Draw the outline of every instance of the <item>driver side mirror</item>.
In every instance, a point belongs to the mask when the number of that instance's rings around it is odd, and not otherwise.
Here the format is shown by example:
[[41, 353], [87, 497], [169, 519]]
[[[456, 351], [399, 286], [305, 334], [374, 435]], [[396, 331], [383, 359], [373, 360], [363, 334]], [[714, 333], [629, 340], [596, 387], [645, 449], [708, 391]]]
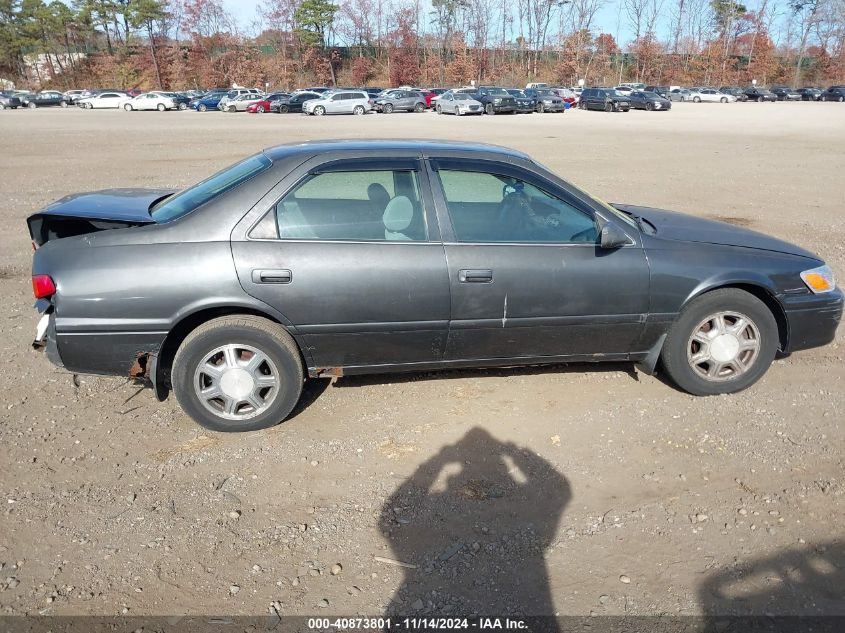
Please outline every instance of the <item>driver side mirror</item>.
[[603, 249], [616, 249], [631, 243], [631, 241], [627, 234], [613, 224], [608, 222], [601, 228], [600, 239], [600, 244]]

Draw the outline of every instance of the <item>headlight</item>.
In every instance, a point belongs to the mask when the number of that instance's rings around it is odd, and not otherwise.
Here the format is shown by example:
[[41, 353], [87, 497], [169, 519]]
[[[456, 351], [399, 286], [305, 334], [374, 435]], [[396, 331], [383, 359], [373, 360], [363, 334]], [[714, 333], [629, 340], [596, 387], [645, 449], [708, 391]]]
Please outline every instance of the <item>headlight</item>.
[[833, 291], [835, 287], [834, 273], [828, 265], [823, 266], [801, 272], [800, 277], [811, 291], [815, 294], [819, 294]]

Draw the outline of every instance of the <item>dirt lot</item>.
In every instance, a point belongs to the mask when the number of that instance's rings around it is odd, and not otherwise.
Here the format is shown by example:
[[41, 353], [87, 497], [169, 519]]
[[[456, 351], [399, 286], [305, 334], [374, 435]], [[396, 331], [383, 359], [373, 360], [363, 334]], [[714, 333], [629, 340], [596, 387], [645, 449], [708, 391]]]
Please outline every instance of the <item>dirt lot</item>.
[[777, 361], [760, 385], [740, 395], [704, 399], [688, 396], [625, 365], [456, 372], [341, 379], [308, 384], [304, 405], [292, 419], [269, 431], [239, 435], [207, 433], [181, 413], [172, 397], [163, 404], [125, 380], [70, 376], [28, 348], [36, 323], [29, 278], [30, 246], [23, 219], [46, 203], [71, 192], [118, 186], [183, 186], [268, 145], [305, 139], [412, 136], [493, 142], [526, 151], [564, 176], [607, 200], [670, 208], [749, 226], [813, 249], [845, 277], [845, 106], [833, 103], [676, 104], [671, 113], [592, 113], [461, 119], [430, 114], [323, 118], [277, 115], [95, 112], [60, 109], [0, 112], [0, 351], [0, 606], [5, 614], [263, 614], [273, 603], [285, 614], [482, 613], [638, 614], [845, 613], [845, 362], [845, 328], [832, 345]]

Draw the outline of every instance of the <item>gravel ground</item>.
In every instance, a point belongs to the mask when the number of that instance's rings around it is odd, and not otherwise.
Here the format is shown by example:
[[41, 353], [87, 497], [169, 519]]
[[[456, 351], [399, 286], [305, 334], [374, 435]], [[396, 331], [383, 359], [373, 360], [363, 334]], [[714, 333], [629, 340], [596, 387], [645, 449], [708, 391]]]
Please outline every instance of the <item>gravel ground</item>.
[[172, 397], [162, 404], [126, 380], [68, 375], [28, 348], [36, 323], [29, 280], [30, 246], [23, 219], [43, 205], [70, 192], [118, 186], [185, 186], [264, 146], [305, 139], [412, 136], [493, 142], [526, 151], [560, 174], [607, 200], [670, 208], [749, 226], [808, 247], [845, 275], [844, 179], [845, 107], [834, 103], [676, 104], [671, 112], [614, 114], [586, 112], [468, 119], [422, 114], [308, 118], [292, 115], [95, 112], [53, 109], [0, 112], [0, 296], [0, 503], [0, 614], [263, 614], [272, 606], [285, 614], [540, 613], [615, 615], [766, 613], [845, 615], [845, 468], [843, 329], [832, 345], [777, 361], [759, 385], [739, 395], [696, 399], [622, 364], [377, 376], [312, 382], [295, 417], [269, 431], [223, 436], [203, 430], [181, 413]]

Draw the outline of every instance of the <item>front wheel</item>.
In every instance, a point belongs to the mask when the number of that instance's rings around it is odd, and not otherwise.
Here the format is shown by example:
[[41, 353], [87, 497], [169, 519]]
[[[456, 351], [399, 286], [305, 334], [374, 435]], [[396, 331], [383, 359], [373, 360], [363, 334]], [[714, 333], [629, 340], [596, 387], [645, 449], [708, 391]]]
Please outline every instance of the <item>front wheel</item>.
[[60, 104], [62, 108], [67, 108], [68, 106], [68, 102], [66, 101], [61, 101]]
[[166, 106], [163, 104], [161, 103], [157, 105], [157, 109], [159, 112], [163, 112], [166, 110]]
[[325, 113], [325, 108], [322, 106], [316, 106], [313, 111], [314, 116], [323, 116]]
[[181, 111], [186, 110], [188, 106], [184, 103], [180, 103], [178, 107], [179, 110]]
[[765, 100], [764, 99], [761, 95], [761, 97], [758, 97], [757, 101], [760, 103], [761, 103]]
[[724, 97], [723, 96], [720, 100], [721, 103], [727, 103], [728, 101], [728, 99]]
[[537, 106], [537, 112], [541, 114], [543, 114], [545, 110], [545, 107], [543, 103], [541, 101]]
[[288, 105], [280, 105], [279, 108], [279, 113], [288, 113], [290, 108], [289, 107]]
[[701, 98], [699, 97], [694, 97], [693, 100], [694, 103], [699, 103], [701, 102]]
[[436, 108], [436, 112], [438, 115], [442, 115], [443, 114], [442, 107], [439, 105], [437, 105]]
[[419, 113], [421, 113], [425, 111], [426, 107], [424, 103], [416, 103], [414, 107], [414, 112]]
[[201, 112], [206, 112], [207, 110], [207, 106], [204, 104], [200, 104], [197, 108], [198, 111]]
[[176, 397], [184, 411], [199, 424], [211, 430], [225, 432], [257, 430], [278, 424], [289, 415], [300, 398], [304, 377], [299, 351], [294, 341], [281, 325], [256, 316], [239, 315], [218, 318], [201, 325], [182, 342], [173, 361], [172, 384]]
[[492, 104], [488, 103], [485, 107], [485, 113], [488, 115], [493, 115], [496, 113]]
[[365, 114], [365, 110], [363, 106], [359, 105], [354, 107], [353, 111], [353, 115], [357, 115], [358, 116], [363, 115]]
[[651, 102], [647, 102], [645, 106], [645, 108], [648, 112], [649, 111], [653, 110], [654, 107], [652, 103]]
[[696, 298], [685, 308], [670, 329], [661, 354], [662, 363], [670, 378], [682, 389], [694, 395], [714, 395], [738, 392], [757, 382], [769, 368], [777, 352], [779, 340], [777, 323], [770, 309], [758, 298], [741, 290], [730, 288], [712, 291]]
[[29, 102], [27, 107], [31, 109], [35, 109], [37, 108], [37, 104], [34, 102]]
[[264, 113], [265, 111], [265, 109], [263, 105], [259, 105], [258, 107], [257, 105], [256, 112], [259, 113]]
[[128, 103], [124, 105], [124, 110], [128, 112], [129, 112], [133, 110], [133, 108], [131, 104]]
[[389, 103], [383, 104], [382, 111], [387, 114], [391, 114], [393, 112], [394, 108], [393, 104]]

